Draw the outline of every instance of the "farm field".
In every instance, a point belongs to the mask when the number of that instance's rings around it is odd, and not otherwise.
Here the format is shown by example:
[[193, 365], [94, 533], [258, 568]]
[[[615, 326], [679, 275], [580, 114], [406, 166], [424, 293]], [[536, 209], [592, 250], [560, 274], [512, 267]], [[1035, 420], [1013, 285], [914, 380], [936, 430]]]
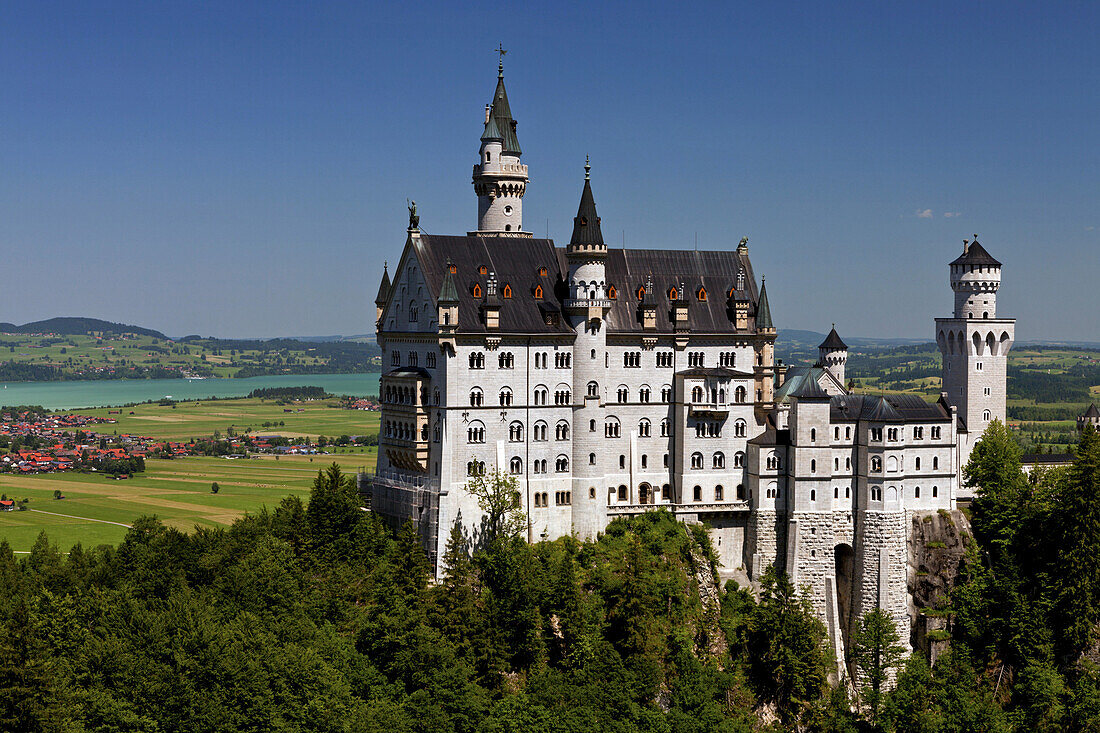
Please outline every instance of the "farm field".
[[101, 426], [100, 432], [113, 432], [176, 440], [211, 436], [216, 430], [224, 437], [230, 429], [240, 434], [250, 428], [252, 434], [279, 435], [290, 438], [326, 436], [331, 437], [378, 434], [379, 412], [341, 409], [336, 398], [281, 405], [272, 400], [244, 398], [228, 400], [205, 400], [178, 403], [174, 405], [144, 404], [118, 409], [101, 408], [78, 410], [79, 414], [114, 418], [117, 424]]
[[[146, 461], [146, 472], [119, 482], [101, 474], [63, 473], [26, 476], [0, 475], [0, 490], [8, 495], [30, 499], [28, 511], [0, 512], [0, 536], [17, 552], [28, 552], [41, 530], [65, 552], [77, 542], [89, 547], [104, 543], [119, 544], [130, 524], [141, 515], [155, 515], [167, 525], [189, 532], [196, 526], [226, 526], [246, 512], [275, 507], [286, 495], [295, 494], [307, 498], [317, 471], [337, 461], [346, 473], [372, 469], [376, 458], [373, 450], [367, 453], [310, 456], [265, 456], [251, 459], [197, 458]], [[211, 483], [218, 482], [221, 491], [211, 494]], [[60, 489], [66, 498], [54, 500], [54, 491]]]

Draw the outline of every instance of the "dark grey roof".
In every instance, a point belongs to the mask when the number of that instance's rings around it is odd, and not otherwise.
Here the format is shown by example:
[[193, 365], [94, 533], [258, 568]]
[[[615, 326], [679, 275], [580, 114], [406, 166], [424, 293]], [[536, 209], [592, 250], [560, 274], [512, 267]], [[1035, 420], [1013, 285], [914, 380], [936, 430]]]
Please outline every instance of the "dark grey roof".
[[1059, 453], [1057, 454], [1025, 454], [1021, 455], [1020, 460], [1022, 464], [1063, 464], [1067, 465], [1072, 464], [1075, 460], [1075, 455], [1066, 453]]
[[388, 302], [391, 286], [391, 282], [388, 273], [388, 264], [384, 268], [384, 273], [379, 288], [375, 303], [380, 307], [385, 307]]
[[1097, 407], [1093, 402], [1083, 415], [1084, 418], [1100, 418], [1100, 411]]
[[822, 389], [817, 379], [812, 378], [808, 378], [802, 380], [800, 385], [789, 394], [792, 396], [800, 399], [817, 400], [826, 400], [830, 399], [830, 395]]
[[588, 166], [586, 161], [586, 175], [577, 214], [574, 220], [574, 227], [570, 242], [571, 245], [604, 245], [600, 224], [600, 219], [597, 214], [588, 174]]
[[758, 329], [770, 329], [774, 328], [770, 311], [770, 306], [767, 299], [766, 288], [762, 279], [759, 299], [757, 304], [756, 325]]
[[819, 349], [834, 350], [847, 350], [847, 346], [838, 335], [834, 325], [833, 327], [823, 342], [819, 345]]
[[969, 244], [963, 254], [951, 263], [951, 265], [971, 265], [994, 266], [998, 267], [1002, 264], [990, 255], [976, 239]]
[[[448, 236], [423, 234], [413, 241], [414, 250], [433, 296], [438, 304], [450, 261], [456, 266], [456, 273], [452, 276], [459, 305], [458, 332], [487, 332], [480, 315], [490, 273], [496, 273], [499, 296], [508, 285], [513, 297], [500, 299], [499, 331], [527, 333], [571, 331], [563, 319], [555, 319], [556, 326], [547, 325], [547, 314], [542, 306], [551, 302], [553, 312], [557, 312], [562, 294], [562, 263], [552, 240], [522, 237], [488, 236]], [[534, 298], [536, 286], [543, 288], [543, 301]], [[482, 297], [473, 297], [474, 285], [480, 286]], [[546, 276], [539, 275], [540, 268], [545, 268]], [[485, 275], [478, 272], [482, 265], [486, 270]]]
[[900, 395], [880, 396], [851, 394], [831, 397], [831, 419], [838, 421], [864, 420], [886, 422], [932, 422], [950, 420], [950, 412], [940, 403], [929, 403], [917, 395]]
[[[746, 274], [746, 290], [751, 301], [756, 301], [757, 292], [748, 255], [730, 251], [660, 250], [635, 250], [609, 249], [604, 270], [608, 283], [618, 291], [607, 317], [609, 332], [639, 332], [643, 330], [637, 293], [652, 274], [657, 332], [672, 332], [670, 290], [674, 288], [687, 290], [680, 297], [688, 303], [688, 323], [692, 333], [730, 333], [734, 331], [732, 312], [727, 302], [727, 292], [735, 286], [738, 268], [744, 267]], [[751, 316], [746, 333], [754, 333], [757, 327]], [[706, 291], [706, 300], [700, 298], [700, 288]]]
[[[498, 80], [490, 113], [490, 122], [495, 124], [496, 132], [502, 141], [502, 150], [507, 153], [522, 154], [516, 134], [516, 123], [512, 116], [504, 83], [503, 70], [498, 73]], [[490, 126], [488, 123], [485, 129], [486, 133], [490, 133]]]
[[754, 374], [723, 367], [694, 367], [678, 372], [678, 374], [687, 377], [701, 377], [740, 378], [753, 378]]

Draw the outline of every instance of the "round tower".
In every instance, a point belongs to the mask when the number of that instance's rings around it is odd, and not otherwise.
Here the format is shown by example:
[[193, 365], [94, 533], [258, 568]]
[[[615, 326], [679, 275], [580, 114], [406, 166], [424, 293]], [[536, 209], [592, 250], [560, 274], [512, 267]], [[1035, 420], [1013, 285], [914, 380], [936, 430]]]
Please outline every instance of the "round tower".
[[848, 348], [839, 336], [834, 325], [826, 338], [819, 346], [819, 364], [832, 374], [841, 385], [845, 385], [845, 370], [848, 353]]
[[522, 236], [532, 236], [522, 230], [522, 201], [528, 181], [527, 166], [520, 162], [522, 152], [516, 134], [516, 122], [512, 117], [503, 78], [503, 65], [502, 60], [498, 69], [498, 81], [492, 104], [486, 107], [484, 128], [479, 154], [479, 163], [473, 166], [472, 182], [478, 198], [478, 234], [508, 234]]
[[575, 403], [574, 411], [573, 470], [573, 513], [574, 531], [582, 538], [594, 538], [606, 525], [607, 487], [604, 478], [609, 471], [610, 454], [603, 439], [606, 385], [606, 326], [604, 318], [611, 305], [606, 295], [605, 263], [607, 254], [590, 184], [590, 167], [586, 158], [584, 186], [570, 242], [566, 249], [568, 268], [568, 295], [564, 304], [570, 325], [575, 331], [573, 372]]
[[996, 319], [996, 298], [1001, 280], [1001, 263], [991, 256], [977, 240], [975, 235], [973, 241], [964, 240], [964, 253], [950, 264], [950, 283], [955, 295], [954, 317], [958, 319]]

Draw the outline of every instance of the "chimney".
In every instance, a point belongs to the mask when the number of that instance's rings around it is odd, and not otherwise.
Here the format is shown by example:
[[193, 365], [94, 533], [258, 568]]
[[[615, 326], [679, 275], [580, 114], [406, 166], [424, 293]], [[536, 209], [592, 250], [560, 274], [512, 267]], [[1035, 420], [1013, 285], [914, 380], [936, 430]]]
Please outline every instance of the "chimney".
[[486, 103], [485, 107], [485, 111], [484, 124], [488, 124], [490, 118], [491, 110], [491, 105]]

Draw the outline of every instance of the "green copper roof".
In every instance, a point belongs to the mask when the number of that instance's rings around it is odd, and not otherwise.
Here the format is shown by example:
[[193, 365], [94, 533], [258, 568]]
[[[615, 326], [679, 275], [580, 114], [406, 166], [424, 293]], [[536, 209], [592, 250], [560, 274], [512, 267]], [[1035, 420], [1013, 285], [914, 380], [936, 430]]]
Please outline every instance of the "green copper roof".
[[458, 293], [454, 283], [452, 275], [448, 266], [440, 291], [438, 301], [439, 304], [457, 304], [459, 301]]
[[381, 282], [379, 288], [375, 303], [379, 306], [385, 306], [388, 301], [389, 295], [391, 288], [391, 282], [388, 273], [388, 265], [384, 270], [384, 274]]
[[499, 128], [496, 117], [490, 114], [481, 138], [482, 141], [491, 140], [499, 140], [503, 141], [504, 137]]
[[757, 308], [756, 321], [757, 329], [765, 328], [772, 329], [774, 328], [765, 286], [764, 282], [762, 279]]
[[[502, 71], [499, 76], [490, 114], [490, 122], [486, 125], [485, 134], [490, 133], [490, 126], [495, 124], [497, 133], [502, 142], [502, 148], [503, 152], [519, 155], [522, 153], [516, 134], [516, 123], [512, 117], [503, 78]], [[482, 139], [487, 139], [484, 133]]]

